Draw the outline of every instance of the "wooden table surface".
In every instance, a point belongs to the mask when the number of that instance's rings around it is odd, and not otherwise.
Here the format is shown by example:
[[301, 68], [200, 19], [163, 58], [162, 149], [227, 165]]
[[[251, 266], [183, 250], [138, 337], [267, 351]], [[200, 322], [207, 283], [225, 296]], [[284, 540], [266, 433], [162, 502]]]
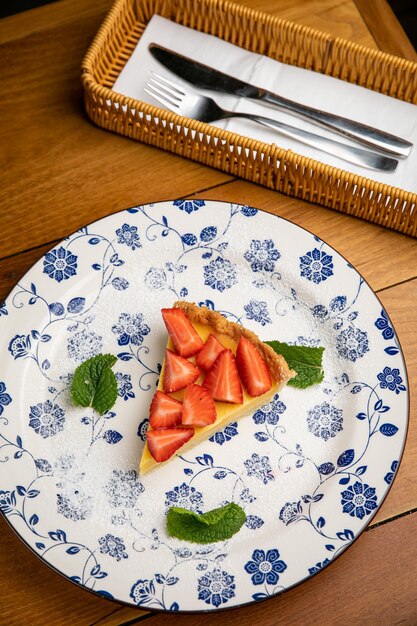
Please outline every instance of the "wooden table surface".
[[[89, 222], [135, 204], [182, 197], [196, 197], [246, 203], [284, 217], [316, 233], [348, 259], [375, 290], [392, 319], [402, 345], [408, 369], [411, 400], [410, 428], [404, 456], [396, 481], [371, 525], [342, 557], [324, 571], [293, 590], [262, 604], [218, 614], [178, 615], [155, 614], [115, 604], [75, 586], [42, 563], [20, 542], [0, 515], [0, 625], [34, 625], [57, 624], [115, 626], [148, 620], [151, 626], [176, 624], [213, 626], [221, 624], [252, 625], [310, 624], [417, 625], [417, 418], [417, 240], [319, 206], [285, 196], [162, 151], [107, 132], [94, 126], [84, 114], [79, 74], [81, 61], [110, 4], [110, 0], [61, 0], [55, 3], [0, 20], [0, 65], [2, 69], [0, 223], [0, 303], [29, 267], [65, 236]], [[417, 56], [385, 0], [241, 0], [242, 4], [305, 24], [360, 43], [415, 60]]]

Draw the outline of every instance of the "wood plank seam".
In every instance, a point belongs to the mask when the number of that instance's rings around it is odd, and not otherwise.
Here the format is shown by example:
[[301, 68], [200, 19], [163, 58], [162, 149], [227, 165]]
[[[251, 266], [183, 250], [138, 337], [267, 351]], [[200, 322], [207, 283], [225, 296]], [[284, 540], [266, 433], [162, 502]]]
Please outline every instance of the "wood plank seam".
[[0, 257], [0, 262], [8, 260], [18, 256], [22, 254], [34, 251], [42, 248], [47, 245], [50, 245], [52, 248], [62, 241], [62, 239], [56, 239], [51, 241], [45, 242], [35, 246], [23, 249], [2, 257]]
[[239, 180], [242, 180], [238, 177], [234, 177], [230, 179], [230, 180], [212, 185], [208, 187], [203, 188], [192, 193], [187, 195], [187, 198], [191, 198], [190, 199], [199, 194], [210, 190], [226, 186]]
[[89, 626], [96, 626], [103, 622], [103, 621], [108, 619], [110, 616], [115, 615], [123, 609], [123, 606], [119, 605], [116, 609], [111, 611], [106, 615], [100, 618], [96, 621], [90, 623]]
[[374, 524], [371, 523], [366, 529], [366, 531], [372, 530], [381, 526], [412, 514], [417, 513], [417, 507], [416, 507], [414, 508], [413, 508], [398, 514], [392, 517], [382, 520], [381, 521]]
[[[160, 614], [155, 612], [149, 612], [144, 615], [140, 615], [136, 618], [121, 622], [119, 622], [118, 626], [130, 626], [131, 624], [135, 624]], [[117, 613], [121, 612], [127, 605], [120, 605], [117, 609], [111, 612], [107, 615], [92, 623], [88, 626], [100, 626], [101, 623], [105, 621], [111, 616], [117, 616]], [[135, 607], [127, 607], [133, 609]]]
[[373, 293], [379, 294], [389, 289], [401, 286], [407, 283], [416, 279], [417, 278], [417, 274], [413, 276], [406, 279], [402, 281], [397, 282], [378, 289], [373, 291], [375, 292]]
[[160, 614], [160, 612], [156, 613], [150, 613], [146, 615], [143, 615], [128, 621], [120, 623], [119, 626], [131, 626], [138, 623], [146, 620], [150, 618], [153, 618]]

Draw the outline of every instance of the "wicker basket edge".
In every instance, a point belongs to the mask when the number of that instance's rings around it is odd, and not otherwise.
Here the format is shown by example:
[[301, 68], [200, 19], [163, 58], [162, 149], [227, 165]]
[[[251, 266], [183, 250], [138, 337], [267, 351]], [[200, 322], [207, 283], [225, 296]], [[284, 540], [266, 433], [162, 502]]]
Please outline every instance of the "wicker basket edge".
[[[355, 175], [272, 145], [253, 140], [191, 120], [187, 120], [175, 114], [117, 93], [100, 83], [94, 76], [95, 64], [102, 53], [104, 43], [115, 28], [130, 0], [116, 0], [106, 17], [90, 46], [83, 60], [81, 78], [84, 89], [86, 109], [91, 120], [99, 126], [206, 164], [273, 189], [394, 229], [412, 236], [417, 236], [417, 194]], [[341, 46], [355, 54], [368, 54], [403, 71], [407, 70], [417, 77], [417, 64], [409, 61], [338, 38], [333, 38], [312, 28], [296, 24], [297, 32], [317, 37], [327, 45], [327, 63], [334, 51]], [[220, 0], [204, 0], [225, 7], [235, 7], [251, 19], [260, 14], [251, 9]], [[218, 145], [210, 144], [211, 155], [209, 159], [202, 145], [193, 138], [196, 132], [217, 141]], [[286, 20], [263, 14], [269, 22], [279, 20], [284, 27], [291, 28]], [[231, 146], [241, 146], [240, 155], [230, 151]], [[123, 111], [134, 111], [133, 119]], [[144, 130], [143, 115], [149, 128]]]

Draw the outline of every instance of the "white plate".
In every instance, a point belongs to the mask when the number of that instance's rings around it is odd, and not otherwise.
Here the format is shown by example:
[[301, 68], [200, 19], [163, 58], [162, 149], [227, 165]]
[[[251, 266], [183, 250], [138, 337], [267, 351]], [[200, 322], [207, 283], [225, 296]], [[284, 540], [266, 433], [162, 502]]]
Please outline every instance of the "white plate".
[[[43, 560], [80, 585], [116, 600], [152, 609], [197, 611], [227, 608], [268, 598], [318, 572], [349, 546], [374, 516], [397, 470], [407, 432], [408, 406], [407, 379], [401, 351], [391, 324], [378, 299], [353, 267], [328, 245], [300, 227], [247, 206], [194, 199], [141, 206], [110, 216], [77, 232], [49, 252], [20, 281], [1, 308], [0, 325], [0, 508], [17, 533]], [[325, 382], [305, 390], [287, 387], [273, 402], [143, 478], [137, 475], [149, 404], [156, 385], [166, 339], [160, 309], [182, 298], [219, 309], [225, 316], [255, 331], [263, 339], [324, 346]], [[165, 529], [165, 512], [173, 504], [203, 512], [232, 500], [244, 506], [247, 523], [230, 541], [202, 546], [168, 538]], [[111, 412], [103, 417], [71, 404], [68, 390], [73, 371], [81, 362], [99, 352], [118, 354], [119, 398]]]

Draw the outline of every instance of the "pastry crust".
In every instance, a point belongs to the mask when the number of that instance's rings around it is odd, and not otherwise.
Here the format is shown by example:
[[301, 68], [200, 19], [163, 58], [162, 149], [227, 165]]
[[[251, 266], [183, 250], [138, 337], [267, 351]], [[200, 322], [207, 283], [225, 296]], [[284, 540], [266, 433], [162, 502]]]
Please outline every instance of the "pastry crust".
[[256, 334], [236, 323], [229, 321], [219, 313], [206, 307], [183, 301], [176, 301], [173, 306], [182, 309], [190, 321], [211, 326], [216, 334], [228, 336], [238, 342], [241, 336], [247, 338], [258, 349], [266, 363], [273, 381], [280, 384], [284, 384], [296, 375], [296, 372], [290, 369], [283, 356], [278, 354], [268, 345], [261, 341]]

